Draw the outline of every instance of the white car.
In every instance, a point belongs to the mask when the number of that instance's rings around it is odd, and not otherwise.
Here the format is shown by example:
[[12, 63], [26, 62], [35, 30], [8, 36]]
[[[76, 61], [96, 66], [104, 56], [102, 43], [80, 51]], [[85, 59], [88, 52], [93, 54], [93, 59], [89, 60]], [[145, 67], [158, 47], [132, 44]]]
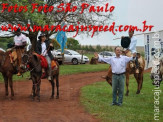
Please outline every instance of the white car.
[[[65, 49], [64, 52], [64, 62], [69, 63], [73, 63], [71, 64], [77, 65], [79, 63], [84, 63], [84, 64], [88, 62], [89, 62], [89, 58], [88, 57], [83, 55], [83, 56], [77, 52], [72, 50]], [[57, 59], [62, 57], [61, 54], [61, 50], [60, 49], [56, 51], [52, 51], [53, 56], [57, 58]]]
[[101, 52], [98, 54], [102, 57], [107, 58], [113, 56], [115, 56], [115, 53], [114, 52], [104, 51], [102, 52]]

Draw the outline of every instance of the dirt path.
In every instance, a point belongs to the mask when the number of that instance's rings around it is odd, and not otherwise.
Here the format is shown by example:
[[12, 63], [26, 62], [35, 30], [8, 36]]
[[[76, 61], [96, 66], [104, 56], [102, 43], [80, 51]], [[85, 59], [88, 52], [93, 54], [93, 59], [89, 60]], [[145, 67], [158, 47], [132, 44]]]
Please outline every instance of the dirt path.
[[99, 81], [104, 80], [99, 76], [105, 75], [107, 71], [103, 72], [89, 73], [75, 75], [61, 76], [60, 79], [60, 98], [59, 100], [55, 99], [51, 100], [49, 99], [51, 94], [51, 86], [49, 82], [47, 80], [43, 80], [41, 86], [41, 102], [34, 101], [34, 103], [29, 96], [31, 92], [32, 85], [32, 81], [20, 82], [14, 82], [15, 98], [15, 99], [11, 101], [7, 98], [4, 97], [4, 84], [0, 84], [0, 122], [94, 122], [99, 121], [86, 112], [85, 112], [83, 108], [80, 104], [79, 102], [80, 88], [86, 85]]

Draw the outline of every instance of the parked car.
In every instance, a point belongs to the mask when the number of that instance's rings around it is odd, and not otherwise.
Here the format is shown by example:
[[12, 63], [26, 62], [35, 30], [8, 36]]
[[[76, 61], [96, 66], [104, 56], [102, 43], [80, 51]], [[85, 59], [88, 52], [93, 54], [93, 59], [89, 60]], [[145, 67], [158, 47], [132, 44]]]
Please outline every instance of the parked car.
[[55, 50], [51, 51], [51, 52], [55, 59], [56, 58], [57, 59], [59, 64], [62, 64], [62, 58], [61, 51]]
[[115, 53], [114, 52], [104, 51], [102, 52], [100, 52], [99, 55], [105, 58], [112, 57], [110, 56], [115, 56]]
[[[77, 65], [79, 63], [83, 63], [84, 64], [88, 62], [89, 62], [89, 58], [88, 57], [83, 55], [83, 56], [77, 52], [75, 51], [66, 49], [65, 51], [64, 49], [64, 62], [67, 63], [71, 63], [75, 65]], [[53, 51], [52, 50], [52, 54], [55, 55], [53, 56], [60, 60], [60, 58], [62, 58], [61, 52], [60, 48], [59, 50]]]

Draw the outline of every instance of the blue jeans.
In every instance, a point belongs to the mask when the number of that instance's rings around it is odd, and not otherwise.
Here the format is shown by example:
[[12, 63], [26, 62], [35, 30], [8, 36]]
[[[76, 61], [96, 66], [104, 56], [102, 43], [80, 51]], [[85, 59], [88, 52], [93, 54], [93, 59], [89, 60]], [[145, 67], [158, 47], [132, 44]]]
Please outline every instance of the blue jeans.
[[112, 85], [113, 99], [113, 103], [115, 103], [116, 105], [117, 101], [117, 91], [118, 93], [118, 98], [119, 96], [118, 100], [118, 104], [122, 104], [123, 100], [124, 87], [125, 79], [125, 75], [124, 74], [120, 75], [117, 75], [113, 74], [112, 77]]
[[51, 60], [49, 56], [47, 56], [49, 55], [45, 56], [46, 60], [47, 60], [48, 64], [49, 76], [51, 75]]

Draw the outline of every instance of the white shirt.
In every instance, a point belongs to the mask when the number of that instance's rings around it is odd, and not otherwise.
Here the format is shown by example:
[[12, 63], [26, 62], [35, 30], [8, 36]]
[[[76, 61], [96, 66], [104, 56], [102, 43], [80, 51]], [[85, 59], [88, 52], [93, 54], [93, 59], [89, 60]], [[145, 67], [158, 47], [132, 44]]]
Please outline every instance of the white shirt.
[[27, 42], [27, 37], [25, 35], [21, 34], [19, 36], [15, 36], [14, 39], [15, 45], [18, 46], [22, 46], [24, 42]]
[[45, 42], [42, 42], [41, 47], [42, 45], [42, 50], [41, 54], [42, 56], [46, 56], [47, 54], [46, 46]]
[[133, 36], [132, 35], [131, 42], [128, 49], [131, 50], [132, 53], [136, 53], [136, 50], [137, 38]]
[[99, 59], [98, 60], [99, 62], [103, 61], [111, 65], [112, 69], [112, 73], [119, 74], [126, 72], [126, 68], [127, 64], [130, 60], [133, 60], [133, 57], [129, 57], [120, 55], [120, 57], [112, 56], [113, 57], [104, 58], [99, 55]]

